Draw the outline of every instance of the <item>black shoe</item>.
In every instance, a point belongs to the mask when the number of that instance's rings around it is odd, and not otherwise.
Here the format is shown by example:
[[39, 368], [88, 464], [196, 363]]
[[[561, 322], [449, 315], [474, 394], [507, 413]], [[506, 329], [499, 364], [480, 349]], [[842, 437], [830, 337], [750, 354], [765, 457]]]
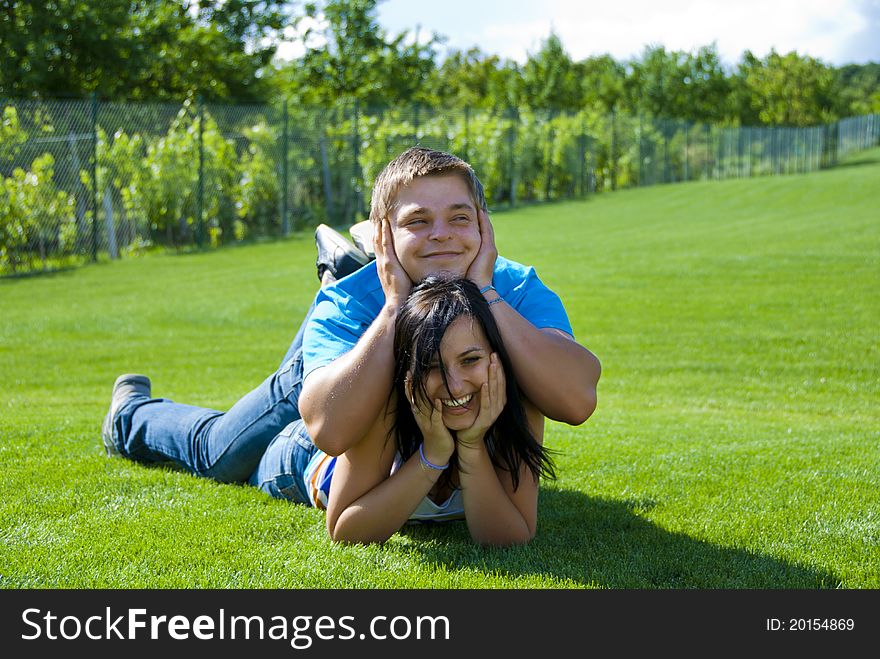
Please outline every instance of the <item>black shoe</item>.
[[338, 232], [325, 224], [321, 224], [316, 229], [315, 236], [317, 251], [317, 272], [319, 281], [324, 281], [324, 272], [329, 272], [334, 279], [338, 280], [356, 271], [370, 262], [370, 258]]

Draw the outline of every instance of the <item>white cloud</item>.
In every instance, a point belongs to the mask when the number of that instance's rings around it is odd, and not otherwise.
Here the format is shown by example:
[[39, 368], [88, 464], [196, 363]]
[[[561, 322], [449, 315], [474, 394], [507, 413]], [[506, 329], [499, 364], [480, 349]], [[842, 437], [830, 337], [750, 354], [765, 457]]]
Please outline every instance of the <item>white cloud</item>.
[[[501, 19], [485, 25], [479, 35], [483, 49], [522, 62], [529, 52], [535, 52], [552, 29], [559, 35], [570, 55], [576, 59], [607, 53], [618, 59], [626, 59], [640, 54], [647, 45], [665, 45], [668, 49], [690, 51], [715, 42], [722, 58], [730, 65], [736, 63], [747, 48], [758, 56], [764, 56], [773, 48], [783, 53], [793, 50], [837, 65], [860, 57], [863, 62], [880, 56], [880, 0], [722, 0], [627, 0], [588, 2], [577, 0], [544, 0], [546, 18]], [[853, 53], [853, 43], [873, 43], [873, 53]]]

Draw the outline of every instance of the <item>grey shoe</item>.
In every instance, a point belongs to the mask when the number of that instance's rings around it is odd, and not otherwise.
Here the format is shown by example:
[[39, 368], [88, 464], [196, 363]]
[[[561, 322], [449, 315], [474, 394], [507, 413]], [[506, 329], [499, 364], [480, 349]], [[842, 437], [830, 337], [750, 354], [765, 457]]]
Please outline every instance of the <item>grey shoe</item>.
[[349, 232], [356, 247], [358, 247], [369, 259], [374, 260], [376, 257], [373, 244], [374, 236], [374, 224], [370, 219], [359, 223], [355, 224], [349, 228]]
[[102, 426], [102, 439], [107, 456], [118, 455], [119, 451], [114, 444], [112, 432], [116, 414], [122, 405], [130, 398], [135, 395], [149, 397], [151, 396], [151, 382], [147, 376], [138, 374], [124, 374], [117, 378], [113, 387], [110, 407]]

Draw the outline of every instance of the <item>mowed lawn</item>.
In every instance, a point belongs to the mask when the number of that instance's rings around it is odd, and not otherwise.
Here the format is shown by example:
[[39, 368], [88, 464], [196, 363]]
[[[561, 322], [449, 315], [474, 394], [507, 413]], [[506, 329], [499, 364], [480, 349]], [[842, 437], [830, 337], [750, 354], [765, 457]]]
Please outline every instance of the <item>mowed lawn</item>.
[[115, 375], [131, 371], [149, 374], [157, 396], [223, 410], [277, 367], [316, 289], [314, 245], [309, 231], [284, 241], [189, 255], [155, 255], [0, 283], [0, 586], [7, 588], [183, 587], [264, 588], [880, 588], [880, 153], [876, 150], [833, 170], [800, 176], [660, 186], [493, 214], [498, 244], [503, 255], [536, 267], [541, 278], [563, 298], [578, 339], [597, 354], [603, 365], [597, 413], [580, 428], [549, 422], [545, 443], [556, 451], [559, 479], [542, 485], [538, 535], [529, 546], [502, 549], [473, 546], [463, 523], [405, 529], [382, 546], [343, 546], [328, 541], [322, 512], [272, 499], [249, 487], [220, 484], [103, 455], [99, 430]]

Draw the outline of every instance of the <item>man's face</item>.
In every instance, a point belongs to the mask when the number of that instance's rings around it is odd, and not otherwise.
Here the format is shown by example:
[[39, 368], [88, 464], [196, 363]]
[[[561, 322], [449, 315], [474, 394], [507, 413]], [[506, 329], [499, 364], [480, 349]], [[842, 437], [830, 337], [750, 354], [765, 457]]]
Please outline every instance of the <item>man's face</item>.
[[447, 272], [463, 277], [476, 256], [481, 244], [477, 211], [465, 181], [457, 174], [418, 177], [399, 190], [396, 203], [389, 217], [396, 256], [413, 282], [418, 282], [428, 275]]

